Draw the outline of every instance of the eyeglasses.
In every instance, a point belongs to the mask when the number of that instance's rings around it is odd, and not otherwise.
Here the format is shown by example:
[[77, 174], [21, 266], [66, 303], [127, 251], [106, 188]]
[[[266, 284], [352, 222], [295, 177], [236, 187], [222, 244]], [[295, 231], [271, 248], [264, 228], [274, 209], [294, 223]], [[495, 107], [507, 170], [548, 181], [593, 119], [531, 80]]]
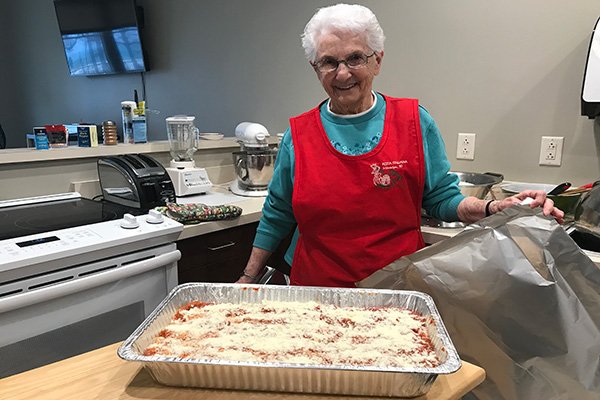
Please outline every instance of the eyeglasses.
[[345, 64], [347, 68], [352, 69], [357, 69], [365, 67], [368, 62], [368, 59], [376, 54], [375, 50], [371, 55], [366, 55], [363, 53], [354, 53], [347, 57], [346, 59], [340, 60], [330, 57], [325, 57], [320, 60], [316, 62], [311, 64], [316, 70], [322, 73], [327, 73], [332, 72], [338, 69], [340, 64]]

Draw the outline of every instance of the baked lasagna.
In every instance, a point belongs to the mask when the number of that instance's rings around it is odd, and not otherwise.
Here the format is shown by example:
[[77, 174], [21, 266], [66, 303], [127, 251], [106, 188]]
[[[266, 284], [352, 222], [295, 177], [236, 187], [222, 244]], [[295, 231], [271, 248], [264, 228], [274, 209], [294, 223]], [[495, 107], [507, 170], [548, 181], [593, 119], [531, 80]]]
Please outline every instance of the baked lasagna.
[[154, 342], [145, 349], [144, 356], [156, 355], [199, 360], [232, 361], [313, 365], [398, 368], [419, 367], [435, 367], [440, 363], [427, 330], [434, 323], [431, 319], [411, 310], [398, 307], [341, 307], [313, 302], [292, 302], [264, 301], [260, 303], [205, 303], [196, 301], [179, 308], [168, 325], [160, 331]]

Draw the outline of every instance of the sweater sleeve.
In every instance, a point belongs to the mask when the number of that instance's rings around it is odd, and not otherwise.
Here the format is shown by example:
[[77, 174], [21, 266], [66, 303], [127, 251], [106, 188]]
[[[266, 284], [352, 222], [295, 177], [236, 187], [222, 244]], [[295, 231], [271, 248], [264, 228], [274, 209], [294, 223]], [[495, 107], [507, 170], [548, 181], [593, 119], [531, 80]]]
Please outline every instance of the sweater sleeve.
[[454, 174], [447, 174], [450, 170], [450, 163], [447, 156], [443, 139], [435, 122], [431, 116], [424, 108], [420, 107], [420, 117], [423, 140], [426, 175], [423, 199], [423, 207], [430, 216], [446, 221], [458, 221], [457, 209], [459, 204], [464, 198], [460, 191], [458, 184], [459, 180], [458, 176]]
[[259, 223], [254, 241], [254, 246], [271, 252], [275, 251], [282, 240], [286, 238], [296, 223], [292, 208], [292, 199], [294, 172], [294, 155], [290, 129], [288, 128], [284, 134], [276, 159], [274, 173], [268, 188], [268, 193], [262, 211], [262, 216]]

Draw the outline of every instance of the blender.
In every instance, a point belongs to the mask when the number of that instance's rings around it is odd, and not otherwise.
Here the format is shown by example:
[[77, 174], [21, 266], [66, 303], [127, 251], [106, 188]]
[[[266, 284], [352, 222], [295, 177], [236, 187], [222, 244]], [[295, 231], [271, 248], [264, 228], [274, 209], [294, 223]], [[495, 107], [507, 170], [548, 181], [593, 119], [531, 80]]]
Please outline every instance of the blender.
[[268, 142], [270, 135], [265, 127], [261, 124], [249, 122], [242, 122], [235, 128], [235, 135], [241, 148], [240, 151], [233, 152], [233, 159], [236, 178], [230, 186], [231, 192], [238, 195], [250, 197], [263, 197], [267, 195], [267, 191], [268, 185], [273, 175], [277, 149], [270, 148]]
[[196, 137], [198, 130], [194, 125], [195, 116], [178, 115], [166, 118], [166, 125], [172, 159], [168, 168], [165, 168], [173, 183], [176, 196], [186, 196], [196, 194], [205, 193], [212, 188], [212, 184], [209, 179], [205, 169], [196, 167], [195, 162], [192, 156], [197, 149], [194, 146]]

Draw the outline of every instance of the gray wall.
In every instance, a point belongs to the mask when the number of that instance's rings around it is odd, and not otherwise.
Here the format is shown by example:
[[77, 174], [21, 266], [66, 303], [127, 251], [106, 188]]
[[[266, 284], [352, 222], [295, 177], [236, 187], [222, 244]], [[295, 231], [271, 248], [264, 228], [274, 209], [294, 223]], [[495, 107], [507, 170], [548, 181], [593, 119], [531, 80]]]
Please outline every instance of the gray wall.
[[[375, 83], [375, 89], [394, 96], [419, 98], [436, 120], [442, 132], [454, 170], [502, 172], [510, 180], [553, 182], [568, 180], [579, 185], [600, 177], [599, 146], [600, 123], [580, 116], [581, 82], [591, 31], [600, 13], [599, 0], [508, 0], [496, 2], [476, 0], [372, 0], [363, 2], [377, 14], [388, 38], [382, 73]], [[336, 2], [305, 0], [139, 0], [146, 13], [145, 43], [153, 69], [145, 75], [148, 107], [160, 113], [148, 115], [150, 139], [165, 140], [164, 117], [180, 113], [195, 115], [200, 131], [232, 134], [236, 124], [246, 120], [261, 122], [273, 133], [284, 131], [288, 118], [316, 105], [325, 95], [303, 55], [298, 38], [304, 25], [317, 7]], [[140, 74], [92, 78], [69, 77], [51, 0], [2, 1], [0, 5], [0, 51], [7, 37], [14, 41], [0, 59], [0, 121], [9, 135], [10, 147], [24, 147], [24, 133], [37, 124], [82, 121], [120, 120], [120, 101], [132, 98], [133, 89], [142, 90]], [[538, 167], [540, 140], [545, 135], [566, 137], [562, 167]], [[477, 132], [475, 161], [455, 160], [456, 138], [458, 132]]]
[[[8, 129], [8, 124], [12, 128], [16, 120], [9, 120], [8, 116], [11, 115], [13, 107], [11, 103], [14, 99], [14, 95], [11, 83], [13, 72], [12, 67], [14, 64], [9, 55], [13, 53], [10, 44], [8, 32], [12, 32], [12, 22], [8, 11], [11, 4], [7, 2], [1, 2], [0, 5], [0, 123], [4, 129]], [[17, 140], [10, 138], [7, 144], [15, 143], [20, 144]]]

